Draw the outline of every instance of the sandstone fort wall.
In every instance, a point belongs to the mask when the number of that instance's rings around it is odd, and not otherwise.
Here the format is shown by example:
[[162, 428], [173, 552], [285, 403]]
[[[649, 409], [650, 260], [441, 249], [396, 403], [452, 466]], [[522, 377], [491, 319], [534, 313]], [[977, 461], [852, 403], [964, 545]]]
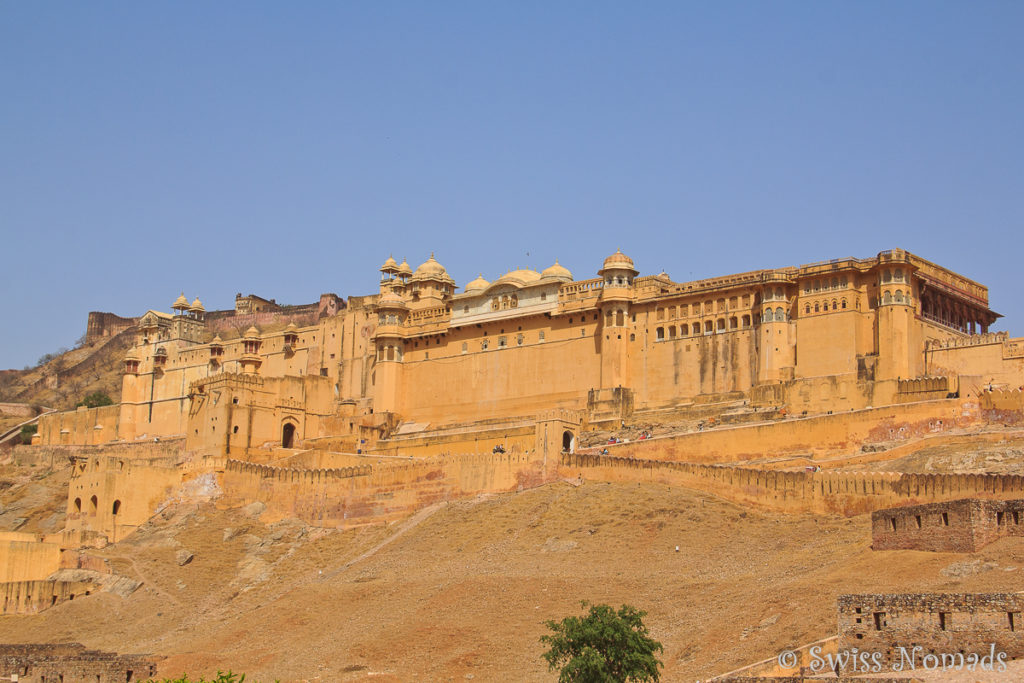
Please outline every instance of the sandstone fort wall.
[[910, 549], [943, 552], [974, 552], [1003, 536], [1024, 536], [1024, 528], [1021, 523], [1024, 512], [1024, 500], [1008, 500], [1004, 501], [966, 499], [915, 506], [878, 510], [872, 513], [872, 549], [879, 550]]
[[487, 492], [513, 491], [538, 485], [543, 482], [540, 464], [533, 458], [524, 454], [492, 454], [488, 453], [320, 470], [299, 470], [228, 460], [223, 477], [224, 505], [243, 505], [254, 500], [266, 504], [268, 518], [296, 517], [318, 526], [344, 527], [367, 522], [394, 519], [431, 504]]
[[681, 486], [707, 492], [735, 502], [786, 512], [807, 512], [852, 515], [867, 513], [882, 508], [970, 497], [1002, 499], [1023, 497], [1024, 475], [956, 474], [847, 473], [827, 472], [790, 472], [704, 464], [661, 461], [588, 454], [563, 454], [559, 471], [563, 477], [626, 482], [641, 481]]
[[898, 441], [931, 435], [977, 423], [981, 420], [976, 404], [951, 399], [894, 405], [853, 411], [847, 413], [790, 419], [745, 426], [726, 427], [606, 446], [612, 455], [653, 460], [695, 462], [731, 462], [783, 455], [810, 455], [850, 453], [864, 444]]

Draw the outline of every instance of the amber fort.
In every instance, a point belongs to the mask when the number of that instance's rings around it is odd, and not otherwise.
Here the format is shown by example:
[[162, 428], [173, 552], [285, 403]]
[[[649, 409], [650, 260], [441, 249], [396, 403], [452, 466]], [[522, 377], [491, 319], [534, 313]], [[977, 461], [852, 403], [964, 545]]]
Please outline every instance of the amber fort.
[[[585, 273], [573, 273], [557, 261], [543, 270], [519, 269], [458, 284], [433, 254], [416, 267], [390, 257], [366, 275], [368, 294], [344, 297], [329, 293], [304, 306], [238, 293], [234, 309], [208, 312], [194, 291], [138, 315], [90, 314], [88, 340], [127, 339], [128, 351], [118, 363], [122, 389], [114, 405], [44, 413], [30, 444], [16, 445], [8, 456], [16, 463], [69, 468], [63, 528], [47, 533], [0, 533], [0, 575], [4, 614], [37, 614], [90, 593], [130, 594], [133, 587], [103, 573], [89, 553], [128, 539], [186, 491], [211, 490], [219, 508], [239, 510], [257, 503], [263, 523], [297, 519], [314, 528], [349, 529], [395, 522], [437, 503], [526, 490], [557, 482], [654, 484], [685, 488], [758, 511], [848, 517], [870, 513], [875, 550], [975, 551], [999, 538], [1018, 536], [1024, 470], [981, 473], [891, 471], [879, 465], [932, 446], [994, 442], [1024, 424], [1024, 338], [989, 330], [998, 318], [984, 285], [901, 248], [864, 258], [843, 258], [683, 282], [648, 272], [619, 249]], [[838, 644], [867, 636], [891, 651], [891, 633], [854, 615], [903, 611], [914, 632], [931, 629], [928, 613], [973, 614], [974, 597], [850, 595], [838, 605]], [[989, 601], [983, 636], [1020, 655], [1020, 596], [1007, 593]]]

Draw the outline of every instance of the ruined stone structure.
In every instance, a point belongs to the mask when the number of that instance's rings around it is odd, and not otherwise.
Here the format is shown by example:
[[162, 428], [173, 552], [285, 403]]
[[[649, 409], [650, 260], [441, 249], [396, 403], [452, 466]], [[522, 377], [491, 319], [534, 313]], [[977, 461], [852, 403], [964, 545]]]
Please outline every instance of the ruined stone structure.
[[1024, 500], [1001, 500], [960, 499], [946, 502], [879, 510], [872, 513], [872, 548], [876, 550], [910, 549], [943, 552], [974, 552], [1003, 536], [1023, 536], [1024, 532], [1021, 521], [1024, 516]]
[[[979, 656], [992, 657], [998, 672], [998, 653], [1005, 653], [1003, 661], [1024, 656], [1024, 630], [1021, 618], [1024, 596], [1020, 593], [960, 594], [938, 594], [890, 594], [842, 595], [838, 600], [839, 651], [857, 648], [863, 652], [881, 653], [886, 670], [913, 657], [917, 669], [936, 669], [947, 661], [951, 669], [964, 657], [973, 653]], [[903, 666], [903, 673], [913, 673], [909, 666]]]
[[87, 649], [79, 643], [54, 644], [0, 645], [0, 677], [25, 683], [53, 683], [59, 681], [66, 683], [131, 683], [145, 681], [156, 674], [156, 665], [151, 659], [140, 655], [124, 655]]

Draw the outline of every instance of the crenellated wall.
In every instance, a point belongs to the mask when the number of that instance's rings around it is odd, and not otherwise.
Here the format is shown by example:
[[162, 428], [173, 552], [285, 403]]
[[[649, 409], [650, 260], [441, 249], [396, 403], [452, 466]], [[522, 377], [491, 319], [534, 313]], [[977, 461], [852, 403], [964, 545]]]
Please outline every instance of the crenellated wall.
[[113, 405], [94, 408], [81, 407], [73, 411], [57, 412], [41, 416], [38, 423], [38, 433], [41, 443], [55, 445], [61, 444], [94, 445], [106, 443], [118, 439], [121, 406]]
[[804, 418], [794, 418], [751, 425], [728, 427], [617, 444], [606, 446], [612, 456], [686, 462], [733, 462], [763, 458], [767, 456], [837, 454], [851, 453], [865, 444], [899, 441], [940, 433], [956, 428], [970, 426], [982, 420], [976, 404], [954, 400], [939, 400], [858, 410], [845, 413]]
[[790, 472], [742, 467], [625, 458], [607, 455], [562, 454], [561, 476], [607, 481], [642, 481], [681, 486], [707, 492], [735, 502], [791, 513], [824, 513], [850, 516], [884, 508], [968, 497], [1000, 499], [1019, 498], [1024, 492], [1024, 475], [960, 474], [848, 473], [821, 471]]

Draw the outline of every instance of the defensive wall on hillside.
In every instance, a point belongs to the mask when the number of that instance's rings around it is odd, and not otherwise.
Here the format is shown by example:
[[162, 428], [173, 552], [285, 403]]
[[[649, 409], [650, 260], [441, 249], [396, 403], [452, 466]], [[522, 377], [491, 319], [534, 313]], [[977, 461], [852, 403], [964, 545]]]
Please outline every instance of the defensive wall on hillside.
[[872, 513], [872, 549], [877, 550], [911, 549], [941, 552], [974, 552], [1003, 536], [1024, 536], [1024, 527], [1020, 524], [1024, 516], [1024, 500], [995, 500], [962, 499], [951, 501], [890, 509], [878, 510]]
[[856, 472], [791, 472], [706, 464], [662, 461], [589, 454], [562, 454], [560, 473], [565, 478], [581, 477], [592, 480], [628, 482], [639, 481], [681, 486], [707, 492], [737, 503], [758, 506], [783, 512], [840, 514], [850, 516], [883, 508], [968, 497], [1004, 499], [1024, 497], [1024, 476], [988, 474], [919, 474]]
[[485, 492], [508, 492], [537, 486], [548, 479], [542, 460], [533, 455], [484, 453], [380, 462], [365, 465], [330, 469], [304, 470], [269, 466], [228, 459], [224, 472], [222, 504], [230, 506], [259, 501], [267, 506], [266, 519], [296, 517], [316, 526], [342, 527], [397, 518], [433, 503], [467, 497]]
[[724, 427], [591, 448], [591, 453], [607, 447], [611, 455], [625, 458], [632, 457], [649, 460], [707, 463], [735, 462], [782, 456], [802, 455], [815, 456], [853, 453], [865, 444], [902, 441], [984, 423], [987, 419], [976, 402], [951, 399], [919, 402], [858, 410], [837, 414], [794, 418], [751, 425]]

